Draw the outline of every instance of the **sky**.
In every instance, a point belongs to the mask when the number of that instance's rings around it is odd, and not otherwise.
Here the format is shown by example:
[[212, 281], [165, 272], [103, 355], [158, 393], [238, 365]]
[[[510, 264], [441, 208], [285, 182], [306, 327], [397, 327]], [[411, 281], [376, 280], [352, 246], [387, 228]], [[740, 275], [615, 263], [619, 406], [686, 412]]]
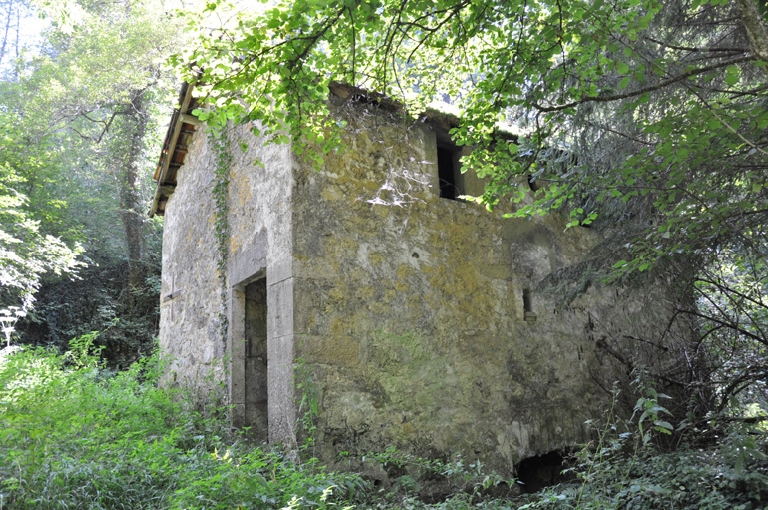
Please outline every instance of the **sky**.
[[21, 2], [8, 2], [0, 8], [0, 46], [3, 50], [0, 54], [0, 70], [5, 74], [13, 68], [12, 63], [17, 56], [17, 48], [19, 53], [28, 52], [34, 55], [39, 53], [42, 41], [41, 32], [49, 24], [48, 20], [40, 18], [34, 8], [26, 6]]

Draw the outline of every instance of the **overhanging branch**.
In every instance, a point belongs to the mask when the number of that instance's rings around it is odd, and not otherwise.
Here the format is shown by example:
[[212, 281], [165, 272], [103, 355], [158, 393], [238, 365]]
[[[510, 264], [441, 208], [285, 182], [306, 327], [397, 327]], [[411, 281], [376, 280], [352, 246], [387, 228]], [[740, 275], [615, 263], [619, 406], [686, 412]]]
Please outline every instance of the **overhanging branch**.
[[643, 94], [659, 90], [686, 79], [713, 71], [731, 65], [756, 60], [755, 55], [747, 55], [726, 60], [707, 66], [690, 70], [651, 86], [641, 88], [627, 93], [605, 96], [585, 96], [577, 100], [562, 105], [552, 106], [543, 106], [533, 102], [533, 107], [539, 111], [544, 113], [560, 111], [572, 108], [584, 103], [595, 102], [610, 102], [637, 97]]

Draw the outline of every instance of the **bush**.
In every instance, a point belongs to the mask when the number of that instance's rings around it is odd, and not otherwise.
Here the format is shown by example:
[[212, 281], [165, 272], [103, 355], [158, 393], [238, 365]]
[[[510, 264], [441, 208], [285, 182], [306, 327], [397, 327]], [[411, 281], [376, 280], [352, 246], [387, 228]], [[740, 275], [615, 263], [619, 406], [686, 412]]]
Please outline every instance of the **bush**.
[[127, 371], [115, 375], [104, 369], [93, 347], [94, 336], [86, 335], [70, 343], [70, 350], [63, 355], [47, 348], [5, 349], [0, 356], [0, 508], [26, 509], [71, 508], [112, 509], [206, 508], [323, 507], [352, 501], [368, 488], [358, 475], [328, 473], [314, 461], [296, 465], [277, 453], [254, 448], [229, 431], [226, 419], [203, 418], [181, 395], [169, 393], [157, 387], [157, 377], [163, 370], [157, 354], [134, 363]]
[[[691, 437], [707, 437], [707, 442], [689, 442], [671, 451], [661, 451], [647, 431], [664, 434], [667, 426], [656, 393], [650, 392], [639, 402], [634, 420], [621, 422], [610, 413], [594, 444], [586, 446], [574, 459], [576, 481], [514, 498], [500, 497], [514, 483], [483, 472], [480, 465], [417, 459], [392, 449], [368, 457], [398, 477], [392, 486], [375, 493], [359, 474], [328, 472], [315, 458], [299, 464], [278, 450], [266, 450], [250, 444], [229, 429], [225, 410], [199, 410], [183, 396], [158, 388], [157, 381], [164, 368], [157, 354], [141, 359], [121, 374], [106, 370], [94, 345], [95, 335], [85, 335], [70, 342], [70, 350], [63, 354], [49, 349], [11, 347], [0, 351], [0, 508], [27, 509], [192, 509], [321, 508], [342, 507], [424, 509], [535, 509], [750, 509], [765, 508], [768, 501], [768, 464], [765, 431], [730, 419], [728, 428], [697, 430]], [[430, 494], [418, 488], [430, 480], [451, 490], [421, 501]]]

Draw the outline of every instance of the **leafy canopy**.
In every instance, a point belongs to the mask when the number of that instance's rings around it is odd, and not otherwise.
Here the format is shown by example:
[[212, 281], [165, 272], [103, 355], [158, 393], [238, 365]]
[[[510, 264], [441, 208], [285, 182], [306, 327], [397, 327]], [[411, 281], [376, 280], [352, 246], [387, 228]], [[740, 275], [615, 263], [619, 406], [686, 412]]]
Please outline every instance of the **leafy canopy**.
[[[211, 1], [206, 14], [189, 22], [210, 28], [214, 17], [228, 20], [205, 32], [193, 48], [173, 58], [190, 81], [199, 79], [208, 108], [199, 115], [211, 125], [250, 121], [280, 142], [288, 141], [285, 135], [330, 149], [338, 144], [336, 121], [325, 107], [329, 82], [340, 81], [374, 90], [404, 103], [415, 116], [438, 98], [450, 101], [461, 113], [461, 124], [452, 132], [456, 142], [474, 147], [464, 166], [489, 179], [482, 202], [492, 207], [506, 197], [521, 205], [525, 179], [539, 180], [535, 202], [517, 206], [515, 216], [525, 216], [568, 207], [572, 225], [589, 224], [599, 218], [612, 224], [633, 219], [621, 244], [624, 253], [600, 263], [621, 273], [650, 269], [660, 260], [682, 254], [707, 256], [712, 245], [725, 241], [753, 242], [762, 235], [766, 209], [765, 171], [768, 160], [765, 132], [768, 122], [765, 56], [757, 45], [766, 31], [765, 17], [754, 18], [757, 6], [745, 1], [704, 0], [664, 2], [653, 0], [582, 1], [420, 0], [303, 0], [273, 3], [256, 13]], [[512, 142], [495, 137], [500, 122], [513, 122], [523, 134]]]
[[[392, 0], [303, 0], [270, 2], [260, 10], [243, 11], [215, 0], [200, 17], [190, 16], [190, 25], [207, 29], [192, 47], [172, 59], [188, 80], [197, 82], [205, 106], [197, 113], [210, 125], [218, 128], [229, 122], [247, 122], [280, 143], [293, 139], [296, 148], [322, 166], [322, 153], [341, 145], [337, 120], [325, 107], [330, 83], [338, 81], [375, 91], [400, 102], [415, 118], [437, 99], [450, 102], [462, 118], [451, 134], [456, 142], [473, 148], [462, 166], [486, 179], [485, 193], [476, 199], [490, 208], [511, 200], [511, 215], [521, 217], [562, 211], [571, 227], [596, 225], [604, 239], [582, 263], [550, 277], [553, 283], [570, 287], [569, 297], [599, 280], [626, 279], [648, 271], [680, 284], [684, 298], [675, 314], [700, 331], [695, 350], [702, 359], [680, 358], [680, 372], [665, 374], [665, 380], [688, 386], [704, 408], [722, 411], [734, 398], [757, 392], [753, 399], [768, 407], [764, 360], [768, 342], [768, 262], [766, 258], [768, 211], [768, 20], [763, 4], [750, 0]], [[500, 123], [515, 125], [520, 134], [512, 139], [498, 136]]]
[[39, 34], [41, 47], [19, 53], [12, 72], [3, 72], [0, 83], [0, 213], [0, 303], [30, 305], [45, 273], [56, 276], [77, 266], [76, 257], [86, 249], [93, 260], [124, 260], [133, 246], [143, 242], [128, 238], [123, 222], [147, 238], [158, 237], [159, 226], [146, 224], [145, 204], [151, 182], [147, 171], [157, 149], [146, 141], [162, 139], [155, 119], [166, 117], [159, 107], [171, 96], [170, 72], [164, 62], [170, 52], [170, 39], [177, 26], [168, 16], [166, 3], [128, 0], [97, 2], [88, 0], [42, 0], [22, 3], [46, 21]]
[[[29, 140], [18, 126], [25, 120], [14, 114], [0, 113], [0, 141], [4, 149], [0, 157], [0, 300], [7, 305], [20, 305], [27, 309], [34, 300], [33, 296], [39, 287], [44, 274], [49, 273], [59, 275], [65, 272], [72, 272], [84, 264], [77, 258], [84, 252], [78, 242], [68, 243], [44, 228], [59, 223], [58, 210], [61, 206], [60, 202], [40, 192], [50, 177], [48, 165], [55, 166], [55, 159], [47, 151], [54, 151], [45, 139], [37, 139], [35, 145], [28, 146]], [[27, 189], [36, 194], [37, 201], [31, 201]]]

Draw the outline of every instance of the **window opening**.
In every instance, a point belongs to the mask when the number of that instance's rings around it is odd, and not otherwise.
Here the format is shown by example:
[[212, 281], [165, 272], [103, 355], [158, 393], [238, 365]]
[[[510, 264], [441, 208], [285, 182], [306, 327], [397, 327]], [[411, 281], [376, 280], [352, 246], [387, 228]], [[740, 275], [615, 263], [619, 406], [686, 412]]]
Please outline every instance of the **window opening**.
[[440, 186], [440, 197], [452, 200], [457, 200], [459, 196], [463, 194], [463, 190], [460, 187], [460, 182], [459, 152], [457, 147], [441, 144], [437, 146], [438, 166], [438, 174]]
[[532, 302], [532, 298], [530, 289], [526, 288], [523, 291], [523, 298], [524, 320], [527, 321], [535, 321], [537, 317], [533, 310]]

